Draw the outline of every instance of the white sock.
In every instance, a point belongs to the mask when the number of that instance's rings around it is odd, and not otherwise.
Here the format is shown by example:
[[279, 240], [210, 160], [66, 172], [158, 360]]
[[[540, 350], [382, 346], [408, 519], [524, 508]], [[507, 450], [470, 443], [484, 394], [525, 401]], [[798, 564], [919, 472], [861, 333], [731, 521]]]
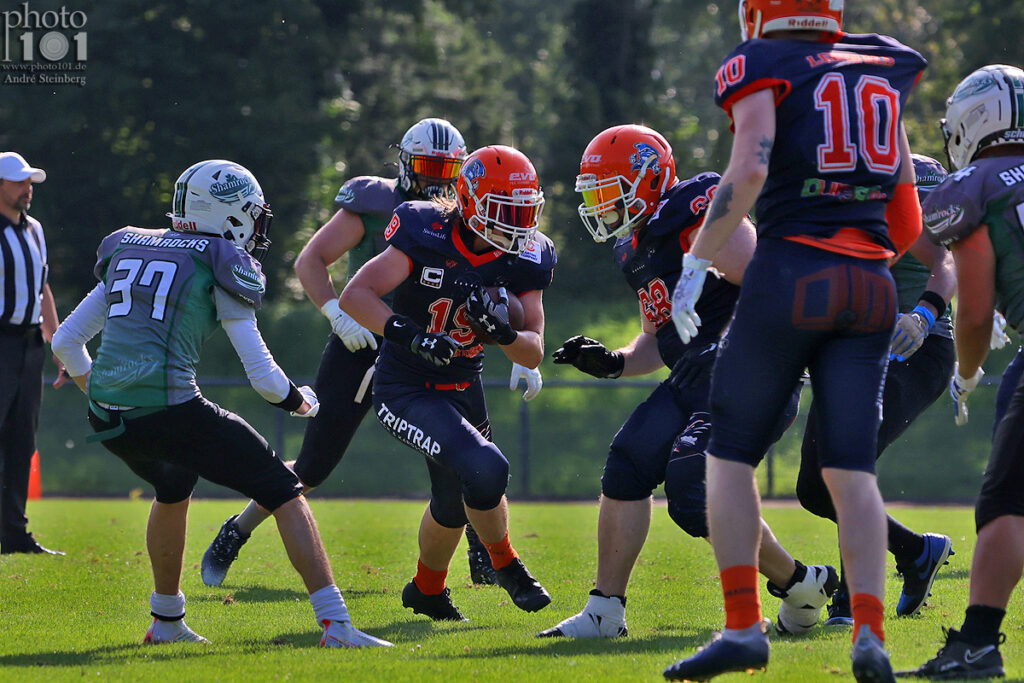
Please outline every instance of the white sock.
[[322, 624], [326, 620], [341, 622], [350, 621], [350, 617], [342, 594], [335, 584], [331, 584], [312, 593], [309, 597], [318, 624]]
[[262, 523], [271, 515], [266, 512], [254, 501], [250, 501], [241, 513], [236, 517], [235, 522], [243, 535], [249, 535]]
[[175, 595], [160, 594], [154, 591], [151, 596], [151, 610], [154, 616], [171, 620], [180, 619], [185, 613], [185, 595], [180, 591]]

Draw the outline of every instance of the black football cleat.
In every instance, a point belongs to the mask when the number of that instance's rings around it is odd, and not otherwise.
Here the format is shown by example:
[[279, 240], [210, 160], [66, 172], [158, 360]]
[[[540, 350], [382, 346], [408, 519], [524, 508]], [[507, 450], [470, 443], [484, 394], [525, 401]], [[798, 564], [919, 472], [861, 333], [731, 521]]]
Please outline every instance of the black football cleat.
[[664, 670], [663, 675], [667, 680], [692, 681], [706, 681], [718, 675], [740, 671], [749, 672], [766, 669], [770, 652], [770, 646], [767, 632], [770, 622], [767, 618], [759, 623], [737, 632], [717, 632], [709, 643], [703, 646], [693, 655], [675, 663]]
[[1006, 675], [998, 646], [1005, 641], [1005, 635], [1000, 633], [997, 642], [984, 645], [975, 645], [963, 640], [957, 629], [943, 629], [946, 641], [936, 656], [917, 669], [897, 672], [897, 677], [923, 678], [936, 680], [982, 678], [1000, 678]]
[[238, 555], [240, 549], [248, 539], [249, 535], [243, 535], [235, 521], [238, 515], [234, 515], [225, 521], [215, 538], [204, 554], [201, 565], [201, 576], [205, 585], [215, 587], [221, 585], [231, 565]]
[[15, 537], [6, 537], [0, 540], [0, 554], [44, 554], [64, 556], [65, 552], [49, 549], [43, 546], [36, 541], [32, 533], [25, 533]]
[[507, 591], [515, 605], [522, 610], [529, 612], [536, 612], [550, 604], [551, 598], [549, 594], [537, 580], [533, 577], [519, 558], [515, 558], [510, 564], [495, 571], [497, 584]]
[[495, 573], [487, 549], [480, 540], [472, 526], [467, 523], [465, 533], [468, 544], [467, 553], [471, 580], [474, 585], [493, 585], [497, 584]]
[[885, 650], [882, 642], [871, 630], [869, 626], [863, 625], [860, 629], [851, 652], [852, 672], [856, 681], [860, 683], [895, 683], [893, 671], [890, 663], [888, 654]]
[[422, 614], [435, 621], [469, 621], [452, 602], [450, 596], [450, 589], [446, 587], [439, 595], [429, 595], [422, 593], [414, 581], [410, 581], [402, 591], [402, 603], [404, 607], [412, 609], [415, 614]]

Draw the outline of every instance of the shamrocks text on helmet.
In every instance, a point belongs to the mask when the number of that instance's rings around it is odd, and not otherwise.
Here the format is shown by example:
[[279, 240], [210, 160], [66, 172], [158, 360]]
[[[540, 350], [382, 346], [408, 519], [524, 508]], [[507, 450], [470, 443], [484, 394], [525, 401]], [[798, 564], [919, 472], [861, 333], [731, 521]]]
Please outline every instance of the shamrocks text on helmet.
[[225, 160], [206, 160], [195, 164], [183, 172], [176, 182], [171, 214], [172, 226], [176, 231], [205, 233], [224, 237], [259, 260], [265, 255], [270, 245], [268, 235], [272, 214], [258, 182], [251, 172], [239, 164]]

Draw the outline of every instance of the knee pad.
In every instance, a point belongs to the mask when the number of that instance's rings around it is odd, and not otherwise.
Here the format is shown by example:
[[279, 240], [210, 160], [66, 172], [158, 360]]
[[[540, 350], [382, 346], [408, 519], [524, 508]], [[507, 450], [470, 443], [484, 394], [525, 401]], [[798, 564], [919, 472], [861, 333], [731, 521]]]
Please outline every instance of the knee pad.
[[466, 516], [464, 507], [461, 499], [455, 498], [447, 498], [443, 500], [436, 498], [431, 498], [429, 505], [431, 514], [434, 519], [440, 526], [448, 528], [459, 528], [465, 525], [468, 521]]
[[661, 453], [654, 452], [649, 442], [644, 440], [643, 435], [622, 428], [612, 441], [601, 479], [603, 495], [616, 500], [631, 501], [647, 499], [662, 481], [662, 464], [667, 457], [663, 448]]
[[670, 517], [682, 530], [693, 537], [704, 538], [708, 536], [705, 475], [706, 459], [705, 453], [710, 432], [709, 414], [705, 413], [694, 413], [687, 427], [675, 440], [666, 470], [665, 489]]
[[467, 506], [475, 510], [491, 510], [499, 504], [507, 489], [509, 478], [509, 464], [507, 458], [495, 447], [491, 446], [486, 448], [481, 448], [478, 456], [474, 461], [477, 465], [477, 470], [473, 475], [471, 479], [463, 483], [463, 497]]
[[179, 468], [175, 469], [160, 478], [159, 482], [154, 482], [157, 501], [164, 504], [171, 504], [178, 503], [189, 498], [198, 479], [198, 475]]

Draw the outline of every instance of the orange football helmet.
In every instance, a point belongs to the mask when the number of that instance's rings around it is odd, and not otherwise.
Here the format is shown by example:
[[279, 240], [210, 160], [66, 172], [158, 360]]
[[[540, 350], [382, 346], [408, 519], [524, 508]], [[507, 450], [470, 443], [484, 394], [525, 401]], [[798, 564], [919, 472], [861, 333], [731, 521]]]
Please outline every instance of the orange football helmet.
[[583, 201], [578, 208], [581, 219], [596, 242], [627, 235], [640, 220], [653, 214], [657, 208], [663, 193], [677, 182], [675, 162], [670, 144], [659, 132], [645, 126], [629, 124], [609, 128], [595, 136], [584, 151], [575, 188], [582, 196]]
[[524, 154], [508, 146], [494, 145], [478, 149], [466, 159], [458, 176], [456, 194], [458, 209], [468, 228], [496, 248], [507, 253], [521, 254], [528, 248], [538, 227], [544, 200], [534, 166]]
[[809, 30], [835, 33], [841, 30], [844, 0], [739, 0], [739, 17], [743, 41], [762, 37], [767, 32], [781, 30]]

